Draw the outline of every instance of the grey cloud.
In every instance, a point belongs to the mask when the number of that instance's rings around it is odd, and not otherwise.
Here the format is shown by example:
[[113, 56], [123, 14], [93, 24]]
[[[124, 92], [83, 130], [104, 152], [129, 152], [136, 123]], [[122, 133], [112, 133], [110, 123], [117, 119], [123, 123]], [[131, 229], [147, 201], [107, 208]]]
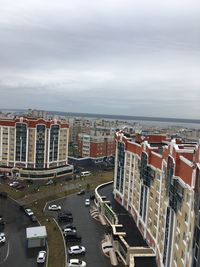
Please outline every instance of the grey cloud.
[[[67, 2], [63, 0], [56, 1], [22, 0], [17, 2], [0, 0], [4, 12], [0, 18], [0, 74], [0, 106], [5, 108], [10, 107], [30, 107], [70, 111], [103, 113], [126, 114], [157, 116], [157, 107], [161, 116], [184, 117], [197, 117], [197, 109], [196, 104], [200, 99], [199, 87], [200, 51], [200, 37], [199, 30], [200, 22], [199, 11], [200, 7], [197, 1], [170, 1], [166, 3], [154, 0], [150, 2], [145, 0], [139, 2], [133, 1], [111, 0], [94, 2], [76, 0]], [[192, 108], [187, 110], [188, 102]], [[9, 98], [9, 104], [4, 100]]]

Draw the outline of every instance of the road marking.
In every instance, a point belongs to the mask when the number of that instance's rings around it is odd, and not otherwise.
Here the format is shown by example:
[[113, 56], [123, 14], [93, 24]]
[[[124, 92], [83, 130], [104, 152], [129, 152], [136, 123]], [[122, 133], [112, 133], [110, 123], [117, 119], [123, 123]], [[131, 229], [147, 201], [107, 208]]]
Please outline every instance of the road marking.
[[7, 248], [7, 252], [5, 257], [0, 263], [0, 265], [6, 261], [9, 255], [10, 249], [9, 244], [8, 242]]

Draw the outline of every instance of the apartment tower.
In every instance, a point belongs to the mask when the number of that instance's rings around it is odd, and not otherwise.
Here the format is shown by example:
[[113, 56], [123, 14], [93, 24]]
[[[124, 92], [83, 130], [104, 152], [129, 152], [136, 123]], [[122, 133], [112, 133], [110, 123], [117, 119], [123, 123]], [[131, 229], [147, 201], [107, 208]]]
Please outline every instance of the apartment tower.
[[52, 178], [66, 174], [72, 171], [72, 167], [68, 163], [68, 143], [69, 127], [66, 122], [54, 120], [48, 120], [37, 118], [32, 118], [20, 117], [22, 118], [10, 119], [0, 119], [0, 172], [10, 173], [13, 177], [28, 178]]
[[200, 196], [200, 144], [188, 143], [183, 143], [179, 140], [171, 140], [162, 135], [141, 136], [140, 141], [134, 141], [127, 137], [121, 131], [116, 134], [116, 155], [115, 164], [114, 187], [113, 192], [116, 200], [128, 211], [135, 221], [141, 233], [148, 244], [155, 252], [158, 266], [175, 267], [198, 267], [200, 263]]

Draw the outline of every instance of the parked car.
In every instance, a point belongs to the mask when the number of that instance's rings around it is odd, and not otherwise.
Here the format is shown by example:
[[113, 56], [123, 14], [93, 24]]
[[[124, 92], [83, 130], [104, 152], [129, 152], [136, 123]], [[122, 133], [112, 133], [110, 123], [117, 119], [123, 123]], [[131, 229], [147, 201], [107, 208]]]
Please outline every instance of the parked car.
[[91, 176], [93, 174], [89, 171], [83, 171], [82, 173], [81, 171], [81, 176]]
[[72, 223], [68, 223], [68, 224], [62, 226], [62, 230], [64, 230], [66, 228], [73, 228], [71, 227], [77, 228], [75, 227], [74, 227]]
[[81, 195], [85, 194], [85, 190], [83, 189], [81, 189], [77, 194], [77, 195]]
[[6, 240], [5, 233], [1, 232], [0, 235], [0, 244], [2, 244], [6, 242]]
[[46, 185], [50, 185], [54, 183], [53, 180], [49, 180], [46, 184]]
[[27, 207], [23, 205], [19, 205], [19, 209], [25, 212], [25, 210]]
[[73, 246], [69, 247], [68, 252], [70, 255], [76, 255], [80, 254], [85, 255], [86, 251], [85, 247], [76, 245], [77, 246]]
[[54, 204], [52, 206], [51, 204], [48, 208], [48, 210], [55, 211], [61, 210], [61, 206]]
[[65, 235], [69, 233], [76, 233], [76, 227], [67, 227], [63, 229], [63, 234]]
[[67, 242], [79, 242], [83, 239], [82, 238], [77, 232], [71, 232], [73, 231], [69, 232], [66, 232], [64, 235], [66, 243]]
[[36, 222], [38, 222], [37, 217], [34, 215], [33, 215], [30, 217], [31, 221], [35, 223]]
[[0, 215], [0, 231], [3, 231], [5, 226], [5, 222], [2, 215]]
[[85, 199], [85, 206], [90, 206], [90, 199]]
[[7, 198], [8, 194], [7, 192], [0, 192], [0, 197], [3, 198]]
[[33, 211], [31, 209], [27, 208], [26, 207], [25, 212], [28, 216], [30, 216], [34, 215]]
[[58, 215], [58, 221], [61, 222], [72, 222], [73, 220], [72, 214], [64, 212], [59, 212]]
[[46, 251], [39, 251], [37, 259], [37, 263], [45, 263], [46, 259]]
[[76, 267], [74, 266], [79, 267], [86, 267], [86, 262], [78, 259], [70, 259], [68, 263], [68, 267]]
[[28, 179], [25, 181], [29, 184], [33, 184], [33, 180], [32, 179]]
[[0, 225], [3, 226], [5, 225], [5, 222], [2, 215], [0, 215]]
[[19, 184], [19, 182], [18, 181], [14, 181], [10, 183], [9, 182], [9, 186], [13, 187], [17, 187]]
[[17, 185], [16, 187], [18, 190], [23, 189], [26, 187], [25, 185], [21, 184]]
[[90, 196], [90, 200], [95, 200], [95, 195], [93, 194], [91, 195]]

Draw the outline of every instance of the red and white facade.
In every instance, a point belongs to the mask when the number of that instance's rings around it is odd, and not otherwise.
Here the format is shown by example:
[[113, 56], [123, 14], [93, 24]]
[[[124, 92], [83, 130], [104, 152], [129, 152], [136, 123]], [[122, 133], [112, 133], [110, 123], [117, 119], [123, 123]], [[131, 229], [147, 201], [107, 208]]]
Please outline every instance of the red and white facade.
[[99, 136], [83, 134], [79, 134], [78, 139], [78, 153], [79, 157], [89, 157], [96, 158], [109, 157], [114, 155], [115, 153], [115, 140], [114, 136], [100, 136], [102, 135]]
[[[197, 230], [199, 231], [197, 218], [198, 212], [196, 208], [199, 194], [200, 182], [199, 168], [200, 168], [200, 144], [187, 144], [181, 143], [181, 140], [171, 140], [165, 136], [161, 135], [154, 135], [143, 137], [138, 137], [137, 143], [129, 138], [119, 131], [116, 135], [116, 155], [115, 164], [114, 191], [115, 199], [130, 212], [144, 238], [145, 238], [150, 247], [154, 249], [158, 266], [182, 267], [199, 266], [194, 264], [194, 255], [199, 253], [198, 244], [195, 252], [193, 248], [194, 242], [200, 244], [199, 236], [195, 234]], [[199, 263], [199, 258], [195, 260]]]
[[32, 118], [20, 117], [22, 118], [10, 119], [0, 119], [0, 172], [9, 172], [13, 175], [16, 174], [22, 178], [48, 178], [58, 176], [68, 172], [68, 168], [72, 168], [68, 165], [68, 150], [69, 128], [68, 123], [55, 120], [48, 120], [37, 118]]

